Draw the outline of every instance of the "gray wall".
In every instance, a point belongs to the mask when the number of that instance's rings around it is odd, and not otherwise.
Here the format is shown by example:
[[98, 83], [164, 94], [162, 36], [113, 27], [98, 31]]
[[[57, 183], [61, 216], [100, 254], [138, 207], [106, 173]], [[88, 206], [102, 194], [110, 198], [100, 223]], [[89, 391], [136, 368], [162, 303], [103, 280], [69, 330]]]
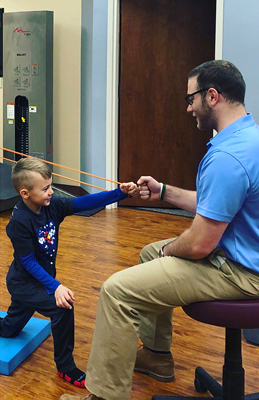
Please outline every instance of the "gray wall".
[[[106, 177], [106, 97], [107, 75], [107, 24], [108, 0], [82, 0], [82, 29], [81, 70], [81, 170], [103, 177]], [[80, 180], [105, 188], [105, 181], [89, 177], [82, 175]], [[85, 187], [88, 192], [91, 193], [99, 191], [90, 187]]]
[[247, 112], [251, 112], [257, 124], [259, 124], [259, 99], [258, 95], [259, 83], [259, 6], [259, 0], [224, 0], [224, 13], [223, 36], [223, 58], [232, 62], [239, 68], [245, 79], [247, 87], [246, 96], [246, 106]]

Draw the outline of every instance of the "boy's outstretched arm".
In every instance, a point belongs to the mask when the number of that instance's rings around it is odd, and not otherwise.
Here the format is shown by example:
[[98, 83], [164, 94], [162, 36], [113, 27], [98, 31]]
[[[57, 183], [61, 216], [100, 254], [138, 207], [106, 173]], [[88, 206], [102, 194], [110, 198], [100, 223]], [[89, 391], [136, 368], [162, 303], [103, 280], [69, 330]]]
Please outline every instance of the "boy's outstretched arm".
[[90, 210], [101, 207], [104, 207], [115, 202], [117, 202], [126, 199], [128, 196], [128, 192], [124, 192], [118, 187], [117, 189], [108, 191], [103, 191], [98, 193], [85, 195], [77, 198], [74, 198], [73, 203], [73, 212], [75, 213], [87, 210]]
[[122, 183], [120, 186], [120, 190], [124, 193], [130, 195], [128, 196], [137, 197], [139, 194], [139, 190], [136, 184], [132, 182], [128, 182], [126, 183]]

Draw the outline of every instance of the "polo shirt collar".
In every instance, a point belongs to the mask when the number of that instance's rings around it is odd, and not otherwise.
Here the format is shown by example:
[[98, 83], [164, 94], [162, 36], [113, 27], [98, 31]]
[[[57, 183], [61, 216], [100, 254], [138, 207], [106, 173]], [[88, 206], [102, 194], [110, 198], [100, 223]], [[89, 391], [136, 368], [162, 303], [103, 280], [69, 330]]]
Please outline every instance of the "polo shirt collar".
[[253, 126], [255, 123], [251, 113], [247, 113], [247, 115], [242, 117], [235, 121], [231, 124], [226, 127], [212, 138], [210, 140], [207, 144], [207, 145], [208, 150], [211, 146], [214, 146], [218, 145], [224, 141], [226, 141], [224, 140], [235, 132]]

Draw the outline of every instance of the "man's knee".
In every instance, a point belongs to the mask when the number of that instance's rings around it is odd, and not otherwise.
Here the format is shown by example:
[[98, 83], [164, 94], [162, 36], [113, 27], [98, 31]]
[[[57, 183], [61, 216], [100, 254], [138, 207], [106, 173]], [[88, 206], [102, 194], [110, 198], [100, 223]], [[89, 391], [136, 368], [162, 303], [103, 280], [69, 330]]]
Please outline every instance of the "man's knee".
[[127, 277], [125, 273], [128, 270], [123, 270], [121, 271], [116, 273], [110, 276], [103, 284], [101, 288], [100, 295], [101, 298], [105, 298], [105, 302], [113, 299], [119, 299], [124, 297], [124, 293], [127, 292]]
[[102, 285], [100, 293], [100, 297], [103, 296], [107, 296], [111, 295], [113, 296], [115, 294], [117, 285], [117, 280], [115, 279], [115, 275], [117, 275], [117, 273], [112, 275], [102, 284]]
[[144, 263], [153, 260], [155, 257], [155, 251], [152, 243], [151, 243], [142, 248], [142, 249], [139, 256], [140, 263]]

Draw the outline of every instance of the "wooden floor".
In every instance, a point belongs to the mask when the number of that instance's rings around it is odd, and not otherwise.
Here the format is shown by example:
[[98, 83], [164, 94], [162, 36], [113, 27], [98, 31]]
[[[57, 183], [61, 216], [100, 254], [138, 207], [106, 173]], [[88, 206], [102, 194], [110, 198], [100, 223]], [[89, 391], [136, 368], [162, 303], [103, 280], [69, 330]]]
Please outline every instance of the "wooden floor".
[[[89, 354], [95, 320], [98, 296], [101, 285], [114, 272], [138, 264], [138, 254], [143, 246], [154, 241], [178, 235], [191, 224], [191, 219], [144, 211], [119, 208], [114, 210], [104, 210], [91, 217], [73, 216], [67, 217], [61, 225], [59, 251], [57, 266], [57, 278], [65, 285], [72, 289], [76, 295], [75, 312], [75, 326], [76, 342], [74, 354], [78, 367], [85, 370]], [[205, 325], [192, 320], [180, 308], [175, 310], [174, 319], [174, 331], [172, 349], [176, 365], [176, 381], [171, 383], [162, 383], [140, 374], [134, 373], [131, 400], [150, 400], [154, 394], [198, 396], [193, 386], [194, 371], [197, 365], [203, 366], [220, 381], [224, 350], [224, 329]], [[0, 400], [43, 400], [58, 399], [64, 393], [71, 393], [87, 394], [86, 389], [75, 388], [58, 377], [53, 359], [53, 345], [51, 336], [9, 376], [0, 375]], [[0, 214], [0, 282], [1, 310], [6, 311], [11, 300], [5, 285], [5, 277], [12, 258], [12, 248], [4, 230], [12, 213], [5, 212]], [[259, 392], [259, 347], [255, 347], [243, 341], [243, 361], [246, 372], [246, 393]], [[210, 397], [207, 393], [203, 397]]]

